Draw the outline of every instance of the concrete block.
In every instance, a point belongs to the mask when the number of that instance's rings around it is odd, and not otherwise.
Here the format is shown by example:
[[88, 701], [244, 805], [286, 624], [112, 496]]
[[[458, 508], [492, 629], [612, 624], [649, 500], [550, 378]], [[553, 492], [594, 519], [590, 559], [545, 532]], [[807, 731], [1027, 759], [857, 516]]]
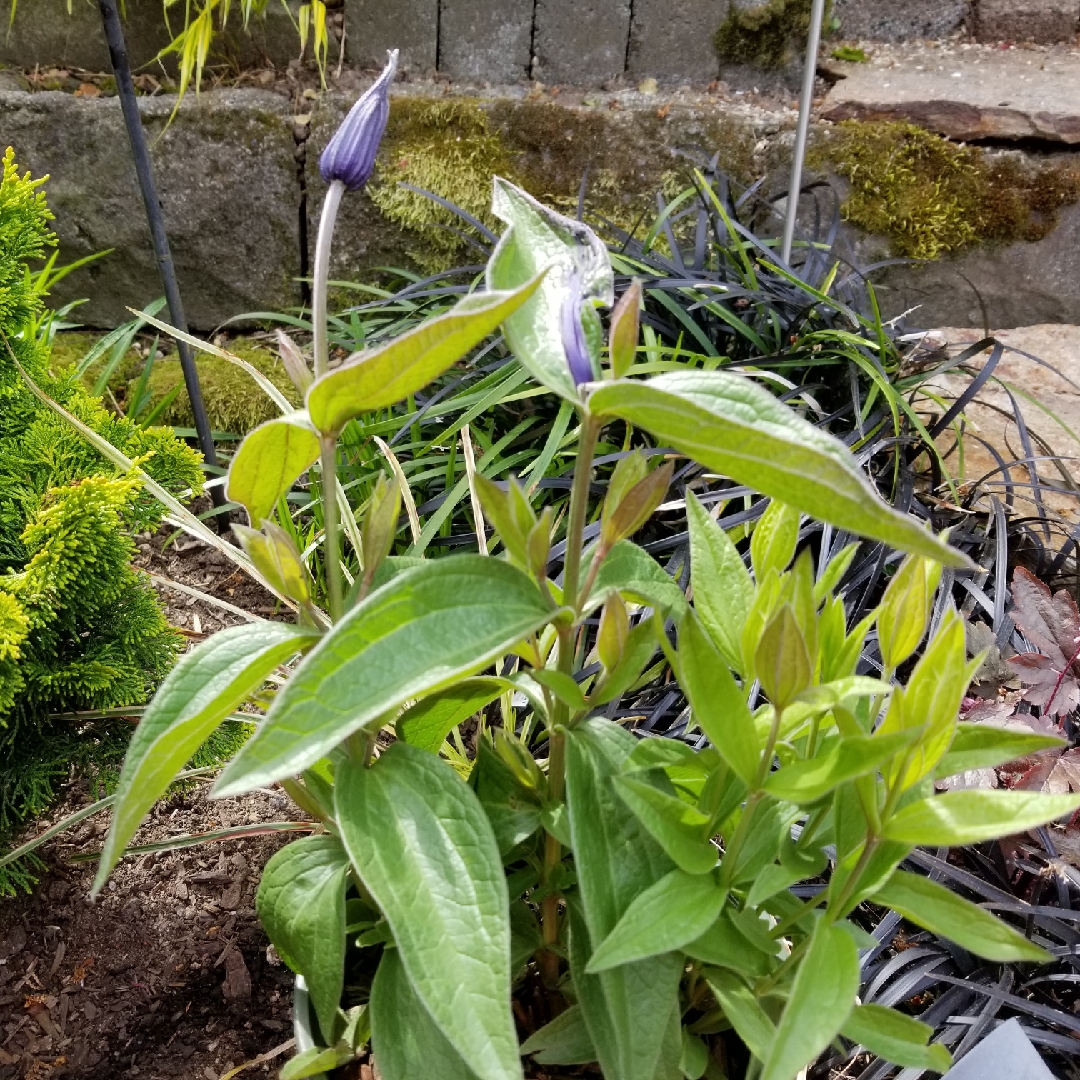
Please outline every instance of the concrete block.
[[975, 25], [978, 40], [988, 42], [1011, 40], [1044, 44], [1073, 41], [1080, 27], [1080, 5], [1074, 0], [979, 0]]
[[[839, 34], [843, 39], [899, 42], [923, 38], [932, 39], [946, 37], [962, 27], [969, 5], [967, 0], [904, 0], [903, 4], [892, 0], [833, 0], [832, 13], [840, 22]], [[1016, 0], [1004, 0], [1006, 4]]]
[[482, 80], [497, 83], [512, 83], [528, 78], [531, 65], [530, 51], [533, 19], [533, 0], [499, 0], [495, 4], [489, 0], [442, 0], [439, 29], [440, 33], [439, 66], [441, 72], [458, 79]]
[[624, 73], [630, 33], [630, 0], [536, 0], [533, 77], [547, 84], [596, 86]]
[[[236, 89], [204, 92], [199, 103], [191, 94], [168, 130], [163, 131], [176, 99], [171, 96], [140, 99], [140, 109], [150, 142], [159, 194], [188, 319], [192, 326], [206, 331], [245, 311], [292, 306], [299, 300], [299, 199], [291, 109], [287, 99], [267, 91]], [[90, 296], [91, 302], [78, 308], [78, 318], [89, 325], [110, 326], [130, 318], [127, 307], [142, 307], [162, 293], [118, 98], [81, 99], [60, 92], [0, 92], [0, 132], [14, 150], [21, 170], [51, 177], [45, 187], [60, 242], [61, 263], [112, 247], [115, 252], [85, 270], [70, 275], [53, 291], [52, 303]]]
[[423, 75], [435, 70], [438, 54], [439, 0], [345, 0], [346, 54], [353, 65], [368, 69], [382, 68], [386, 61], [386, 51], [396, 48], [400, 50], [400, 68], [411, 75]]
[[[33, 0], [18, 4], [11, 31], [0, 34], [0, 65], [27, 68], [80, 68], [92, 71], [110, 71], [111, 67], [97, 3], [75, 2], [69, 15], [66, 0]], [[217, 35], [211, 49], [210, 63], [227, 60], [247, 68], [269, 62], [278, 67], [285, 67], [290, 59], [299, 54], [299, 42], [295, 27], [280, 4], [268, 4], [264, 17], [253, 17], [245, 31], [240, 18], [233, 17], [226, 32]], [[132, 67], [136, 69], [148, 64], [172, 40], [164, 18], [162, 0], [126, 0], [124, 24], [125, 38]], [[170, 21], [175, 31], [182, 28], [182, 15], [172, 11]], [[163, 61], [170, 71], [175, 69], [175, 56]], [[292, 7], [297, 9], [300, 0], [294, 0]]]
[[628, 74], [634, 78], [654, 77], [662, 81], [686, 83], [709, 82], [718, 77], [720, 66], [713, 39], [718, 28], [729, 13], [729, 0], [635, 0], [632, 19], [628, 60]]

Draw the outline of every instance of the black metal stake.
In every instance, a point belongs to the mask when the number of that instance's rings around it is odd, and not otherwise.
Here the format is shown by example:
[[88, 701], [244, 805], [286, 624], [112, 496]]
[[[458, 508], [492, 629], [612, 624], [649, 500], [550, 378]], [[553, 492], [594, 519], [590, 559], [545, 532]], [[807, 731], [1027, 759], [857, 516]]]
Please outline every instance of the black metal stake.
[[[164, 289], [172, 325], [186, 333], [188, 329], [153, 175], [151, 160], [140, 116], [120, 18], [115, 0], [99, 0], [104, 29], [133, 158], [150, 230], [159, 273]], [[194, 358], [190, 346], [184, 341], [176, 340], [180, 362], [194, 419], [197, 436], [206, 464], [217, 467], [217, 458]], [[213, 505], [220, 508], [225, 502], [223, 487], [219, 484], [211, 488]], [[228, 528], [227, 514], [216, 515], [220, 532]]]

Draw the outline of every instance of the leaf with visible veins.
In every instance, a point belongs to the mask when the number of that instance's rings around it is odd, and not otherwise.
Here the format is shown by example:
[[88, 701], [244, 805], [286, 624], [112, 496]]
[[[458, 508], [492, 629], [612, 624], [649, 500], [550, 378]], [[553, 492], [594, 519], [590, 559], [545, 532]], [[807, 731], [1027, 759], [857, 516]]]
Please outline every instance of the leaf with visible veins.
[[1049, 588], [1023, 567], [1016, 567], [1013, 577], [1011, 617], [1038, 652], [1021, 654], [1009, 660], [1025, 687], [1024, 696], [1029, 702], [1042, 708], [1048, 715], [1063, 716], [1080, 706], [1080, 668], [1076, 665], [1080, 651], [1080, 612], [1073, 597], [1064, 589], [1053, 595]]

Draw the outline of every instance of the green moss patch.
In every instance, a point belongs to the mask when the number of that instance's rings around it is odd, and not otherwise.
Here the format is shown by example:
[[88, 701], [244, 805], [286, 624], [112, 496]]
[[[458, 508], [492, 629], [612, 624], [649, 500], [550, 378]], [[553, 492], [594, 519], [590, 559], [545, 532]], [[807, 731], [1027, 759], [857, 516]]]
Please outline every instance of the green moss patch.
[[784, 68], [791, 63], [805, 43], [810, 25], [812, 0], [769, 0], [752, 8], [740, 8], [733, 4], [727, 17], [718, 30], [714, 39], [717, 52], [723, 63], [756, 66], [768, 69]]
[[850, 191], [841, 208], [845, 219], [867, 231], [888, 237], [897, 255], [930, 259], [985, 243], [1040, 240], [1053, 229], [1059, 209], [1080, 201], [1080, 169], [1054, 164], [1035, 165], [1012, 157], [991, 156], [980, 148], [960, 145], [913, 125], [895, 122], [846, 121], [833, 128], [815, 149], [811, 159], [849, 180]]

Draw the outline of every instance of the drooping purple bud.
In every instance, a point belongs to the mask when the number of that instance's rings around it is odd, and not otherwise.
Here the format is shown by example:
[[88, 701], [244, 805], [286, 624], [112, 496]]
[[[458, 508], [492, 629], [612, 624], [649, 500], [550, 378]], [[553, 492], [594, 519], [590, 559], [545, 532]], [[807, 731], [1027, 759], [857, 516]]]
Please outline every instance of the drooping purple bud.
[[568, 280], [568, 292], [561, 311], [561, 333], [563, 346], [566, 353], [568, 367], [577, 387], [594, 379], [594, 373], [582, 319], [583, 311], [583, 298], [580, 280], [576, 272], [572, 272]]
[[388, 62], [382, 73], [369, 90], [364, 93], [354, 105], [320, 156], [319, 165], [321, 176], [328, 183], [339, 179], [349, 191], [364, 187], [373, 172], [378, 148], [388, 120], [389, 110], [389, 87], [395, 77], [398, 61], [398, 49], [388, 53]]

